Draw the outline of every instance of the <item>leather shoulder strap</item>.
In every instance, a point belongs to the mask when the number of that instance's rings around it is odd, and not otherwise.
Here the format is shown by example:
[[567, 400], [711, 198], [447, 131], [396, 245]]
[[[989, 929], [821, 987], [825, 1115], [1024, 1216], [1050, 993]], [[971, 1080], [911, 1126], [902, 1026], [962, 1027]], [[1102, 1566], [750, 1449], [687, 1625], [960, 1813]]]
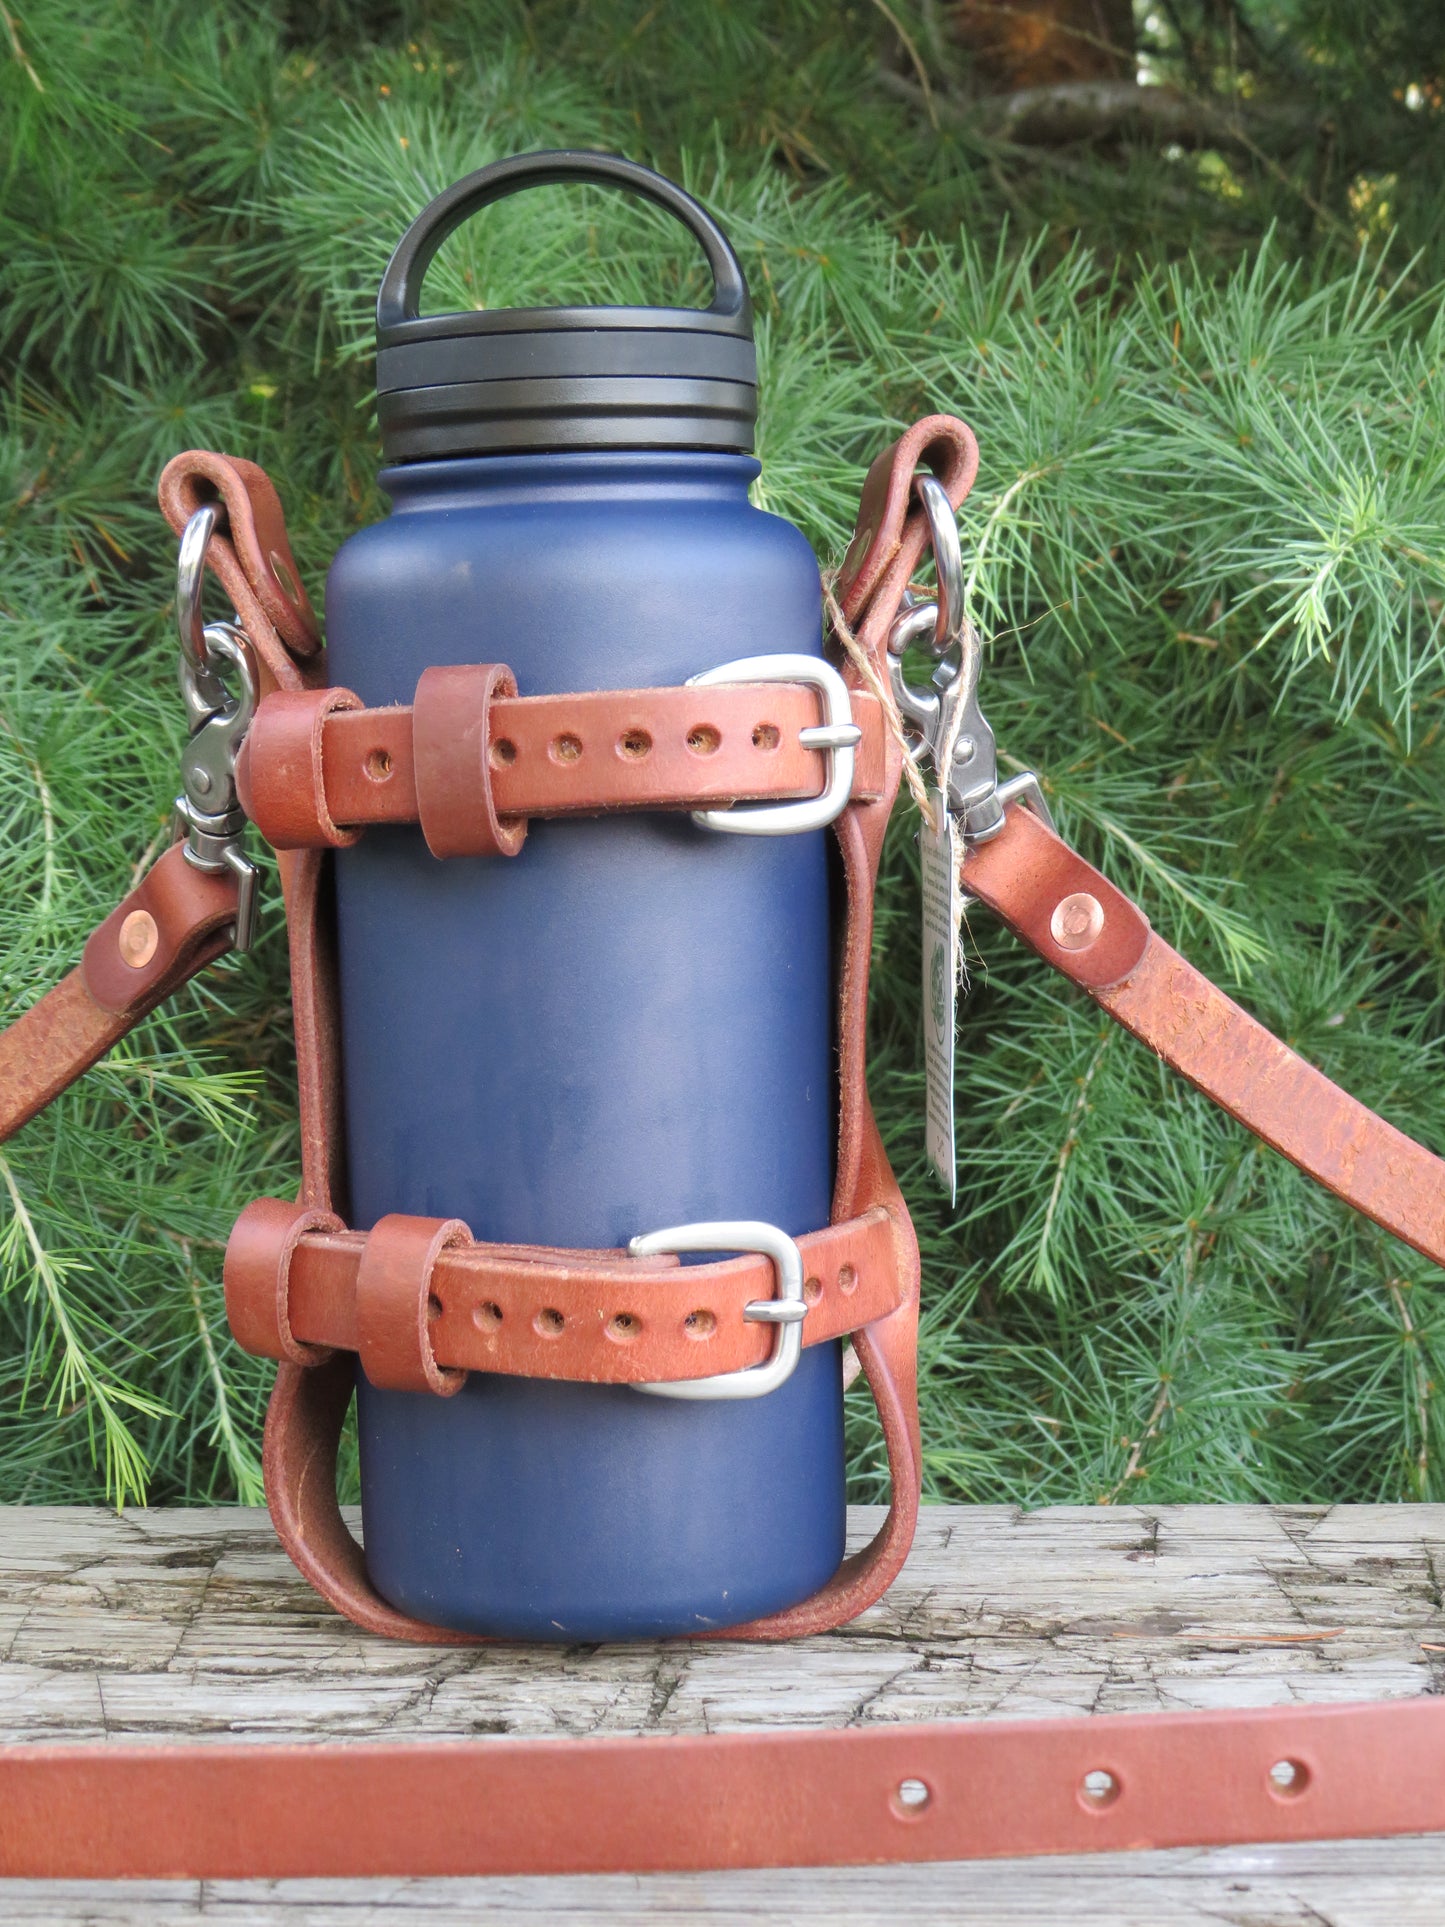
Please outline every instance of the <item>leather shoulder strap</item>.
[[88, 939], [82, 964], [0, 1034], [0, 1143], [11, 1136], [95, 1063], [151, 1011], [231, 946], [237, 910], [237, 885], [232, 873], [207, 874], [186, 862], [182, 845], [173, 845]]
[[1347, 1094], [1250, 1016], [1151, 930], [1139, 909], [1026, 808], [1010, 806], [1002, 834], [968, 851], [961, 870], [964, 888], [996, 912], [1039, 955], [1090, 994], [1102, 1009], [1233, 1117], [1328, 1190], [1441, 1266], [1445, 1266], [1445, 1162]]

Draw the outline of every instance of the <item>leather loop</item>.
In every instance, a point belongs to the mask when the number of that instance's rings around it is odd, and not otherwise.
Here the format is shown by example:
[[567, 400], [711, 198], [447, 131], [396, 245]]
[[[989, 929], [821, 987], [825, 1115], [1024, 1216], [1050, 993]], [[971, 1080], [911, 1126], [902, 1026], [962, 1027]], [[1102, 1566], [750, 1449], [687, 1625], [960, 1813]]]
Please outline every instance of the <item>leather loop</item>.
[[227, 1245], [223, 1273], [227, 1317], [235, 1340], [246, 1352], [313, 1368], [333, 1356], [330, 1346], [299, 1342], [292, 1332], [290, 1305], [292, 1259], [298, 1243], [306, 1232], [340, 1230], [342, 1221], [331, 1212], [273, 1198], [259, 1198], [248, 1205], [237, 1220]]
[[873, 462], [864, 482], [857, 525], [839, 573], [839, 596], [844, 615], [857, 627], [872, 613], [878, 618], [868, 640], [877, 657], [911, 576], [930, 538], [925, 513], [913, 500], [912, 479], [920, 465], [933, 471], [956, 510], [967, 496], [979, 471], [979, 447], [970, 427], [947, 414], [922, 418]]
[[320, 629], [291, 550], [280, 499], [266, 472], [250, 460], [194, 449], [172, 458], [162, 473], [158, 492], [162, 510], [178, 535], [198, 507], [219, 500], [226, 525], [212, 536], [206, 559], [229, 594], [247, 634], [279, 686], [294, 686], [297, 674], [290, 658], [315, 659], [321, 647]]
[[344, 687], [309, 690], [277, 690], [268, 695], [259, 706], [237, 760], [237, 788], [243, 809], [277, 851], [346, 847], [356, 842], [360, 830], [339, 828], [329, 811], [323, 763], [324, 726], [329, 715], [361, 708], [360, 698]]
[[424, 671], [417, 684], [412, 710], [412, 740], [418, 820], [429, 849], [434, 857], [517, 856], [527, 835], [526, 818], [499, 819], [492, 791], [490, 714], [494, 696], [516, 697], [517, 685], [511, 670], [502, 664], [470, 666], [434, 666]]
[[468, 1373], [439, 1367], [433, 1352], [430, 1327], [440, 1308], [431, 1291], [432, 1275], [439, 1254], [447, 1247], [472, 1241], [464, 1222], [391, 1213], [379, 1220], [370, 1233], [356, 1275], [357, 1350], [368, 1379], [378, 1390], [432, 1392], [447, 1397], [460, 1390]]

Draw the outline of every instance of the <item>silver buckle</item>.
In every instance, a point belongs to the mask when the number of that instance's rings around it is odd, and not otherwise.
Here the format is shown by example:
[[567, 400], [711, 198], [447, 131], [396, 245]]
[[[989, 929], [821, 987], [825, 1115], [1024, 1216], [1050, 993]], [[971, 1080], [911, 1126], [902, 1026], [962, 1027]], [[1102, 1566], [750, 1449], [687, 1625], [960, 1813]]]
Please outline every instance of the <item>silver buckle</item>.
[[797, 1242], [779, 1228], [762, 1221], [706, 1221], [655, 1231], [631, 1239], [630, 1254], [638, 1258], [698, 1251], [754, 1251], [772, 1259], [778, 1287], [772, 1299], [749, 1302], [744, 1309], [744, 1321], [774, 1324], [778, 1332], [771, 1357], [761, 1365], [735, 1372], [687, 1380], [635, 1383], [632, 1390], [662, 1397], [689, 1400], [746, 1399], [761, 1397], [779, 1388], [793, 1374], [802, 1350], [802, 1322], [809, 1310], [803, 1296], [804, 1268]]
[[805, 747], [824, 751], [826, 784], [819, 796], [798, 801], [692, 811], [693, 822], [708, 830], [749, 835], [785, 835], [822, 828], [832, 823], [848, 803], [852, 788], [856, 747], [862, 732], [853, 719], [848, 689], [838, 671], [821, 659], [801, 654], [773, 654], [735, 660], [687, 679], [687, 686], [766, 681], [804, 683], [818, 690], [823, 698], [824, 722], [801, 730], [798, 741]]

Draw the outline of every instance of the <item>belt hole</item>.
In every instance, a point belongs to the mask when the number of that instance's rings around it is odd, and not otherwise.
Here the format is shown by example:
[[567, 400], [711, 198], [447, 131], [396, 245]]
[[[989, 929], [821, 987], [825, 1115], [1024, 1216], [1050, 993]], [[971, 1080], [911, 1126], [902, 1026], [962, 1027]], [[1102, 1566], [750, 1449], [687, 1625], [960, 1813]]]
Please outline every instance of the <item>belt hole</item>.
[[721, 738], [720, 733], [713, 725], [697, 725], [689, 731], [686, 739], [689, 750], [698, 755], [712, 755], [720, 746]]
[[549, 1338], [559, 1336], [565, 1328], [565, 1316], [554, 1308], [545, 1308], [538, 1313], [533, 1325], [540, 1335]]
[[444, 1310], [443, 1301], [434, 1293], [429, 1293], [427, 1304], [427, 1314], [429, 1321], [435, 1321], [442, 1316]]
[[856, 1288], [858, 1280], [855, 1267], [850, 1264], [844, 1264], [839, 1270], [837, 1279], [839, 1291], [844, 1295], [851, 1295]]
[[1277, 1761], [1270, 1767], [1268, 1775], [1271, 1793], [1280, 1798], [1289, 1799], [1297, 1798], [1307, 1790], [1311, 1777], [1308, 1769], [1303, 1763], [1286, 1758]]
[[484, 1331], [493, 1331], [503, 1323], [503, 1314], [500, 1306], [493, 1301], [486, 1301], [476, 1306], [473, 1311], [473, 1321], [477, 1328]]
[[364, 762], [364, 772], [368, 779], [379, 784], [388, 781], [393, 773], [393, 762], [390, 753], [384, 748], [377, 747], [368, 752]]
[[629, 1312], [619, 1312], [610, 1319], [606, 1328], [608, 1337], [620, 1343], [629, 1343], [639, 1335], [641, 1328], [641, 1320], [635, 1315]]
[[652, 748], [652, 739], [644, 729], [634, 728], [625, 732], [619, 740], [619, 751], [625, 758], [638, 759], [646, 757]]
[[815, 1277], [810, 1277], [805, 1280], [803, 1287], [803, 1297], [806, 1304], [810, 1306], [817, 1305], [823, 1294], [823, 1288], [820, 1280]]
[[567, 763], [578, 761], [582, 753], [582, 742], [576, 735], [568, 733], [554, 737], [550, 747], [550, 753], [556, 761]]
[[774, 724], [764, 722], [757, 725], [752, 732], [752, 742], [755, 748], [767, 751], [777, 750], [780, 742], [780, 732]]
[[688, 1337], [695, 1340], [703, 1340], [711, 1337], [716, 1328], [716, 1316], [708, 1309], [696, 1309], [688, 1314], [683, 1321], [684, 1330]]
[[1096, 1768], [1086, 1772], [1080, 1783], [1079, 1792], [1082, 1803], [1090, 1810], [1102, 1810], [1112, 1805], [1118, 1798], [1122, 1790], [1118, 1777], [1108, 1769]]
[[515, 744], [508, 738], [498, 738], [490, 747], [489, 760], [494, 767], [508, 767], [515, 762], [517, 753]]
[[932, 1793], [926, 1782], [918, 1778], [910, 1777], [900, 1781], [893, 1794], [891, 1803], [896, 1814], [901, 1818], [914, 1819], [921, 1817], [931, 1803]]

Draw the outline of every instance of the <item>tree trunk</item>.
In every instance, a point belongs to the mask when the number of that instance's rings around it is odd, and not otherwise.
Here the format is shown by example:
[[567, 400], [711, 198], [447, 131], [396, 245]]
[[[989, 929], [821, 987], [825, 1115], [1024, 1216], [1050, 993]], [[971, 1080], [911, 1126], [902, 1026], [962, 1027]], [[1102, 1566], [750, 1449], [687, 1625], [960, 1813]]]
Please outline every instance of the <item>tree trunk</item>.
[[979, 93], [1004, 93], [1083, 80], [1136, 80], [1134, 25], [1131, 0], [955, 0], [945, 9], [949, 34], [971, 57]]

